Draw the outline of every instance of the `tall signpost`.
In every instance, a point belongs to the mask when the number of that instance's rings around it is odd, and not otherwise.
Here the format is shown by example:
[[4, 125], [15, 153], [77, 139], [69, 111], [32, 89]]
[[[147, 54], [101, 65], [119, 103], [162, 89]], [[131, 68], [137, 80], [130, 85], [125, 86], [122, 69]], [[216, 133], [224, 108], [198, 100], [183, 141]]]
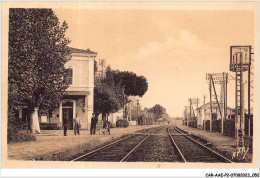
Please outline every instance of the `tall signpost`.
[[[236, 114], [236, 130], [237, 146], [237, 150], [238, 148], [237, 154], [245, 152], [245, 131], [244, 104], [244, 89], [243, 76], [243, 72], [249, 70], [251, 61], [251, 46], [231, 46], [230, 49], [230, 71], [235, 72], [236, 74], [236, 91], [235, 98], [236, 106], [235, 110]], [[248, 102], [250, 103], [250, 99]], [[250, 92], [249, 95], [250, 97]]]

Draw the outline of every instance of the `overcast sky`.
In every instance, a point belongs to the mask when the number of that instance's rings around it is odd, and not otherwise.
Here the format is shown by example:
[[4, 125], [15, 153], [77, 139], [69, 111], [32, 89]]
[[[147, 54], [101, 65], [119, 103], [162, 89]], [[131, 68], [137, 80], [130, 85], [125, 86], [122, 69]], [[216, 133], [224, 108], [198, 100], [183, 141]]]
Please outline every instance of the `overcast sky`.
[[[200, 98], [200, 106], [203, 101], [203, 95], [209, 96], [208, 86], [205, 76], [207, 72], [229, 72], [229, 50], [231, 45], [254, 45], [254, 15], [253, 11], [206, 11], [198, 10], [194, 11], [166, 10], [114, 10], [54, 9], [55, 13], [61, 21], [65, 20], [69, 26], [67, 34], [71, 41], [70, 47], [85, 49], [89, 48], [98, 53], [97, 59], [106, 59], [108, 64], [114, 69], [132, 71], [147, 78], [149, 87], [147, 92], [140, 100], [142, 107], [151, 107], [157, 104], [164, 106], [170, 116], [182, 116], [184, 106], [188, 104], [188, 98]], [[229, 106], [234, 107], [234, 81], [229, 81], [228, 98]], [[234, 76], [234, 73], [230, 72], [229, 73]], [[220, 91], [218, 85], [217, 92]], [[209, 102], [209, 97], [205, 100]]]

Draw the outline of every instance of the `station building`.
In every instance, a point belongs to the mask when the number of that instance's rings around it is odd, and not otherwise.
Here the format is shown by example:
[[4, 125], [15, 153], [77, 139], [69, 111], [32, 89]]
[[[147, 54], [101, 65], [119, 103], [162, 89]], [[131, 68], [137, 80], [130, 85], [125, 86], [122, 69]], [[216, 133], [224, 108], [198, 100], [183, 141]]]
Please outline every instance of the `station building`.
[[68, 69], [67, 78], [70, 84], [66, 91], [67, 94], [63, 97], [62, 101], [59, 103], [59, 107], [55, 108], [51, 114], [49, 114], [44, 111], [40, 111], [39, 116], [40, 125], [43, 125], [47, 123], [53, 124], [55, 126], [60, 129], [62, 129], [63, 122], [65, 113], [68, 113], [69, 115], [68, 129], [73, 129], [73, 119], [77, 113], [81, 120], [81, 129], [90, 129], [91, 119], [93, 111], [94, 99], [94, 61], [97, 55], [97, 53], [90, 50], [89, 49], [85, 50], [73, 48], [70, 48], [71, 52], [71, 60], [66, 63], [65, 66]]

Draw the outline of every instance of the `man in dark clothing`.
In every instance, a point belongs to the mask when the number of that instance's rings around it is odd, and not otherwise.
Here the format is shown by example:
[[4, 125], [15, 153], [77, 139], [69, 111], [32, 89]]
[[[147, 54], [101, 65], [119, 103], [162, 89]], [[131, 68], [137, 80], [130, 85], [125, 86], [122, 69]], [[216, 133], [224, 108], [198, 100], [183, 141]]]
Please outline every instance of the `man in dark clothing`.
[[70, 114], [66, 113], [64, 118], [63, 121], [64, 135], [65, 136], [67, 136], [67, 129], [69, 117], [69, 115]]
[[94, 113], [92, 114], [91, 123], [90, 133], [91, 135], [94, 134], [95, 136], [96, 125], [98, 120], [97, 115], [96, 117]]

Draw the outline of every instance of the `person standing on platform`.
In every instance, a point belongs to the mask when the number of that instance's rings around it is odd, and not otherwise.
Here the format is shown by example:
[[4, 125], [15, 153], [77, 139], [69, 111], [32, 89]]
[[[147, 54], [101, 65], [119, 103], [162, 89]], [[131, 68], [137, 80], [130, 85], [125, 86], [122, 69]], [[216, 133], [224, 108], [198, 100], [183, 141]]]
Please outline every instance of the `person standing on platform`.
[[78, 117], [78, 113], [76, 113], [76, 117], [74, 119], [74, 124], [75, 122], [74, 129], [74, 133], [75, 135], [78, 134], [80, 135], [80, 118]]
[[97, 115], [96, 117], [94, 113], [92, 113], [91, 123], [90, 134], [93, 135], [91, 134], [95, 135], [96, 125], [98, 120]]
[[69, 114], [67, 113], [65, 113], [65, 117], [63, 119], [63, 126], [64, 132], [64, 136], [67, 136], [67, 129], [69, 117]]

